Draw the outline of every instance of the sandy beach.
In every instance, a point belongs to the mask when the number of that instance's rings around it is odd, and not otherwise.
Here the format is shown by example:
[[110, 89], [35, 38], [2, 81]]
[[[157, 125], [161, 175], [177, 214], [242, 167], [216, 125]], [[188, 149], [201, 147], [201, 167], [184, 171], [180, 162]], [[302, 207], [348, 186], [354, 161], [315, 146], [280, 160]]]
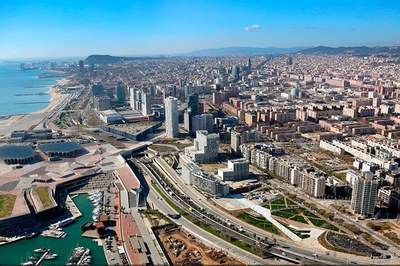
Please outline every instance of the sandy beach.
[[68, 79], [64, 78], [56, 81], [59, 83], [50, 87], [49, 94], [51, 95], [50, 104], [45, 108], [35, 112], [33, 113], [44, 113], [52, 111], [54, 108], [58, 106], [58, 104], [62, 102], [67, 95], [61, 93], [60, 90], [60, 86], [66, 85], [68, 83]]
[[35, 112], [28, 114], [12, 115], [8, 118], [0, 121], [0, 138], [9, 135], [16, 130], [26, 130], [30, 129], [32, 125], [36, 125], [40, 123], [46, 117], [48, 112], [50, 112], [56, 108], [68, 95], [61, 93], [61, 86], [68, 84], [68, 79], [64, 78], [56, 81], [59, 83], [50, 87], [49, 92], [51, 96], [51, 100], [49, 105], [45, 108]]

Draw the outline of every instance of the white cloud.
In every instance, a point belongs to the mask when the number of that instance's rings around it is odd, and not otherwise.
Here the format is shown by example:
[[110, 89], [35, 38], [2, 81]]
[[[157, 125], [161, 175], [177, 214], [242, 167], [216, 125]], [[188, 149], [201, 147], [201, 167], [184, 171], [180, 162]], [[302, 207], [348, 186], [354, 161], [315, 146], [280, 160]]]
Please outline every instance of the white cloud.
[[257, 24], [249, 26], [248, 26], [243, 29], [246, 31], [252, 31], [261, 29], [261, 26]]

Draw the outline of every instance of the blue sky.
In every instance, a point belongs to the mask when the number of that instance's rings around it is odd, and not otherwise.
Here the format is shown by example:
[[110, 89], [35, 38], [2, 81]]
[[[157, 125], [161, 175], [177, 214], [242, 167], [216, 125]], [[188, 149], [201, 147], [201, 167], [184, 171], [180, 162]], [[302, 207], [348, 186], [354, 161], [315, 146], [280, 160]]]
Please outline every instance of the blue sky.
[[262, 47], [326, 46], [349, 46], [362, 45], [373, 46], [400, 45], [400, 0], [352, 1], [333, 0], [329, 1], [300, 0], [295, 1], [209, 0], [172, 0], [168, 1], [134, 0], [81, 1], [45, 0], [16, 1], [2, 1], [0, 8], [0, 58], [48, 57], [59, 56], [86, 56], [90, 54], [132, 55], [149, 54], [169, 54], [187, 52], [198, 49], [237, 46]]

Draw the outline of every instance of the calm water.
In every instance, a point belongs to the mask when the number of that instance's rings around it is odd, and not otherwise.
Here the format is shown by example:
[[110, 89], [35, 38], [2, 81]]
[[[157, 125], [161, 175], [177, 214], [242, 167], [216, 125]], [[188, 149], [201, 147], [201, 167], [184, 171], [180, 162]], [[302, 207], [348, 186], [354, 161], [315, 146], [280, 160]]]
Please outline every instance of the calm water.
[[[0, 100], [0, 116], [15, 114], [25, 114], [35, 112], [47, 107], [51, 98], [51, 95], [32, 95], [16, 96], [16, 94], [33, 94], [42, 92], [49, 92], [49, 86], [57, 84], [57, 78], [38, 78], [37, 76], [42, 74], [51, 73], [43, 70], [35, 70], [19, 71], [19, 64], [5, 63], [0, 63], [0, 91], [1, 95]], [[21, 103], [29, 103], [27, 104], [19, 104]]]
[[22, 261], [26, 261], [29, 256], [33, 255], [33, 250], [40, 247], [50, 248], [52, 252], [58, 254], [57, 260], [47, 260], [43, 261], [42, 265], [65, 265], [74, 248], [78, 245], [86, 247], [91, 250], [92, 261], [92, 265], [106, 265], [106, 261], [102, 247], [97, 245], [91, 238], [85, 238], [81, 237], [82, 232], [81, 227], [86, 221], [92, 221], [92, 216], [93, 206], [91, 202], [87, 197], [87, 194], [81, 194], [73, 199], [83, 216], [78, 218], [76, 222], [65, 227], [62, 229], [69, 234], [64, 239], [45, 238], [41, 236], [26, 240], [21, 240], [11, 244], [0, 246], [0, 265], [20, 265]]

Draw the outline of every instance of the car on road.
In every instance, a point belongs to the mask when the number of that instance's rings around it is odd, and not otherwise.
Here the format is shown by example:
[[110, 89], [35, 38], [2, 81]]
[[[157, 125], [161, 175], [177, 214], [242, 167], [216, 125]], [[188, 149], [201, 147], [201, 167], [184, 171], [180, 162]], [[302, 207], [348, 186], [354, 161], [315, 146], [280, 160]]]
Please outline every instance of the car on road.
[[182, 216], [179, 214], [168, 214], [169, 217], [173, 219], [178, 219]]

